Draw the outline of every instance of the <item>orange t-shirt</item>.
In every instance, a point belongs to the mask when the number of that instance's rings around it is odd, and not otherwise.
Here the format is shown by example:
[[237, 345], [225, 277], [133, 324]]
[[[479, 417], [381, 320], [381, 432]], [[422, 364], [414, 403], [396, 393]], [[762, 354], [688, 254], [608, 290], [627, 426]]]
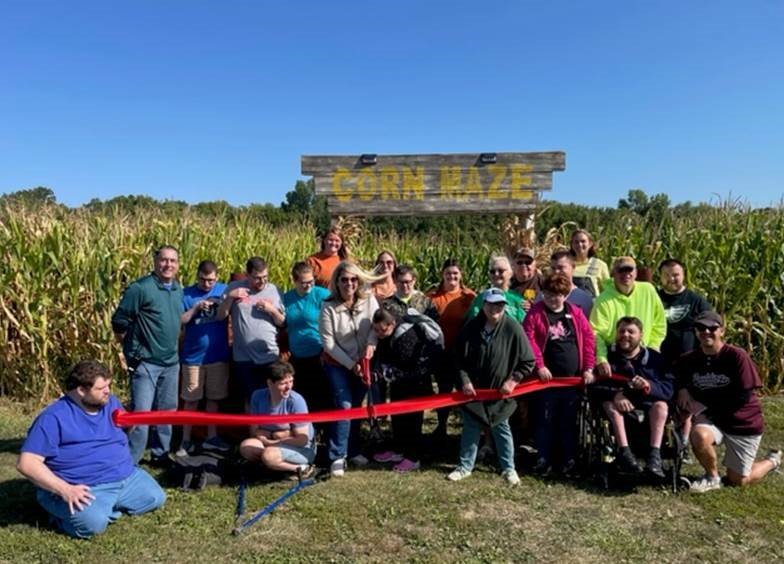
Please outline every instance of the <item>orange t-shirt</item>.
[[397, 288], [393, 280], [391, 278], [384, 281], [379, 282], [372, 284], [372, 290], [374, 295], [379, 301], [383, 299], [388, 298], [395, 294]]
[[306, 262], [312, 267], [315, 280], [317, 285], [328, 288], [330, 284], [332, 275], [335, 269], [341, 261], [340, 255], [328, 256], [321, 252], [308, 257]]
[[466, 288], [461, 288], [452, 292], [440, 291], [436, 289], [431, 291], [427, 294], [431, 299], [439, 314], [438, 322], [442, 329], [444, 335], [445, 349], [448, 350], [452, 347], [465, 321], [465, 314], [470, 308], [477, 294], [473, 290]]

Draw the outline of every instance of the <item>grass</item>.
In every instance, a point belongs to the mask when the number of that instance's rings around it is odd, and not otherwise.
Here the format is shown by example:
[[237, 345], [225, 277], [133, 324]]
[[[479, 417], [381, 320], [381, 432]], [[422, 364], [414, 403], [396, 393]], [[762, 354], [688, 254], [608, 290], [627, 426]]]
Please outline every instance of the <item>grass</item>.
[[[238, 537], [231, 537], [237, 489], [233, 484], [194, 494], [167, 488], [168, 501], [163, 509], [148, 515], [122, 519], [92, 541], [73, 541], [47, 528], [45, 515], [35, 502], [33, 487], [14, 471], [14, 462], [26, 430], [34, 415], [29, 406], [0, 399], [0, 560], [17, 562], [90, 561], [145, 562], [219, 561], [330, 562], [361, 561], [576, 561], [780, 561], [784, 556], [784, 478], [777, 474], [748, 489], [727, 488], [704, 495], [676, 494], [651, 486], [603, 493], [588, 484], [541, 480], [523, 475], [521, 487], [511, 489], [488, 467], [479, 467], [472, 477], [457, 484], [446, 483], [443, 476], [456, 460], [456, 436], [452, 436], [452, 448], [444, 457], [437, 457], [422, 471], [401, 477], [377, 466], [348, 472], [344, 479], [322, 481], [291, 498], [283, 506]], [[784, 444], [784, 397], [764, 398], [767, 428], [761, 448]], [[247, 491], [247, 509], [254, 512], [287, 490], [290, 482], [255, 482]], [[686, 470], [696, 474], [696, 466]]]

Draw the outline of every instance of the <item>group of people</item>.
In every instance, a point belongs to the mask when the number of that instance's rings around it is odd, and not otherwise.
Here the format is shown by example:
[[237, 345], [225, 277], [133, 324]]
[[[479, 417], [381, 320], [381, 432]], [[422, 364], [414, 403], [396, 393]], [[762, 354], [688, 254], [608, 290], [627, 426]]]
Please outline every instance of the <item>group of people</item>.
[[[660, 449], [666, 420], [673, 416], [706, 474], [691, 487], [700, 492], [721, 487], [715, 445], [726, 444], [726, 482], [741, 486], [759, 480], [782, 463], [780, 450], [755, 460], [764, 426], [757, 390], [762, 385], [748, 353], [724, 342], [724, 319], [699, 295], [685, 286], [685, 265], [673, 258], [659, 264], [660, 289], [637, 279], [637, 264], [631, 256], [618, 257], [610, 267], [596, 256], [595, 244], [587, 230], [574, 231], [569, 248], [551, 254], [548, 265], [538, 264], [534, 250], [526, 248], [489, 258], [489, 287], [477, 293], [463, 285], [461, 266], [451, 258], [443, 263], [439, 285], [425, 293], [417, 289], [416, 268], [398, 263], [392, 251], [381, 251], [371, 272], [351, 260], [338, 227], [324, 234], [319, 252], [291, 268], [292, 289], [283, 294], [269, 279], [267, 263], [260, 257], [248, 258], [244, 276], [225, 284], [219, 281], [217, 264], [207, 259], [198, 264], [196, 283], [184, 289], [178, 280], [179, 256], [175, 247], [163, 246], [155, 251], [153, 272], [128, 285], [112, 318], [112, 328], [121, 344], [130, 380], [130, 411], [162, 410], [197, 409], [203, 400], [206, 412], [217, 412], [230, 394], [232, 379], [249, 413], [282, 415], [361, 406], [365, 402], [394, 401], [457, 390], [469, 398], [479, 389], [499, 389], [502, 399], [464, 403], [458, 465], [446, 478], [455, 482], [471, 475], [481, 446], [496, 453], [499, 472], [510, 485], [518, 484], [512, 428], [519, 427], [519, 441], [531, 430], [536, 473], [545, 475], [557, 469], [568, 477], [576, 470], [578, 387], [551, 387], [521, 399], [506, 397], [525, 379], [579, 378], [610, 421], [618, 447], [618, 463], [627, 471], [664, 477]], [[110, 392], [111, 373], [97, 361], [77, 363], [66, 380], [66, 394], [44, 410], [31, 425], [17, 468], [38, 487], [38, 499], [58, 527], [72, 536], [86, 537], [99, 533], [122, 513], [139, 514], [161, 506], [166, 495], [138, 464], [149, 445], [152, 466], [171, 463], [172, 430], [170, 425], [132, 427], [127, 434], [111, 424], [111, 412], [121, 404]], [[316, 458], [317, 431], [311, 423], [254, 426], [238, 448], [242, 458], [274, 470], [308, 476]], [[421, 468], [423, 413], [392, 416], [392, 447], [372, 456], [378, 463], [392, 463], [399, 473]], [[370, 462], [361, 449], [359, 420], [333, 422], [324, 433], [331, 476], [342, 477], [350, 465], [360, 466]], [[625, 414], [639, 409], [647, 414], [650, 430], [644, 470], [628, 443]], [[229, 451], [232, 445], [209, 426], [202, 450]], [[190, 428], [185, 426], [175, 456], [186, 456], [197, 448]], [[439, 410], [434, 441], [446, 438], [449, 409]], [[509, 424], [516, 410], [520, 414], [517, 426]]]

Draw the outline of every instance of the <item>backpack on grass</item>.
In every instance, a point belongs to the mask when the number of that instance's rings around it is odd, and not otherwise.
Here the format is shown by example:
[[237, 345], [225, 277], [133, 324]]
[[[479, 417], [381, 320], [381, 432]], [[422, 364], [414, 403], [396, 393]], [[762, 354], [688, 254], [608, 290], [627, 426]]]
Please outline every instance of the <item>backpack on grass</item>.
[[176, 458], [170, 470], [172, 482], [182, 490], [189, 491], [198, 491], [212, 485], [221, 485], [225, 478], [225, 468], [224, 459], [206, 454]]

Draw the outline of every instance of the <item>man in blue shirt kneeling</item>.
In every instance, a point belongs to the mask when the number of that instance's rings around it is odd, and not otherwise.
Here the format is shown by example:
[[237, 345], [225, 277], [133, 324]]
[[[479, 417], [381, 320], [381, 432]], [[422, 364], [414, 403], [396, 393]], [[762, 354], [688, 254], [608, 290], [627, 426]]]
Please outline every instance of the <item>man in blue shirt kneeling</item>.
[[126, 434], [112, 422], [112, 412], [122, 407], [118, 399], [110, 393], [112, 378], [107, 366], [93, 360], [79, 362], [71, 371], [65, 381], [66, 394], [51, 404], [40, 413], [31, 426], [17, 462], [17, 470], [36, 485], [38, 502], [51, 516], [56, 526], [71, 537], [88, 538], [101, 533], [124, 513], [135, 515], [151, 511], [163, 505], [166, 495], [155, 480], [146, 472], [135, 465], [130, 453]]

